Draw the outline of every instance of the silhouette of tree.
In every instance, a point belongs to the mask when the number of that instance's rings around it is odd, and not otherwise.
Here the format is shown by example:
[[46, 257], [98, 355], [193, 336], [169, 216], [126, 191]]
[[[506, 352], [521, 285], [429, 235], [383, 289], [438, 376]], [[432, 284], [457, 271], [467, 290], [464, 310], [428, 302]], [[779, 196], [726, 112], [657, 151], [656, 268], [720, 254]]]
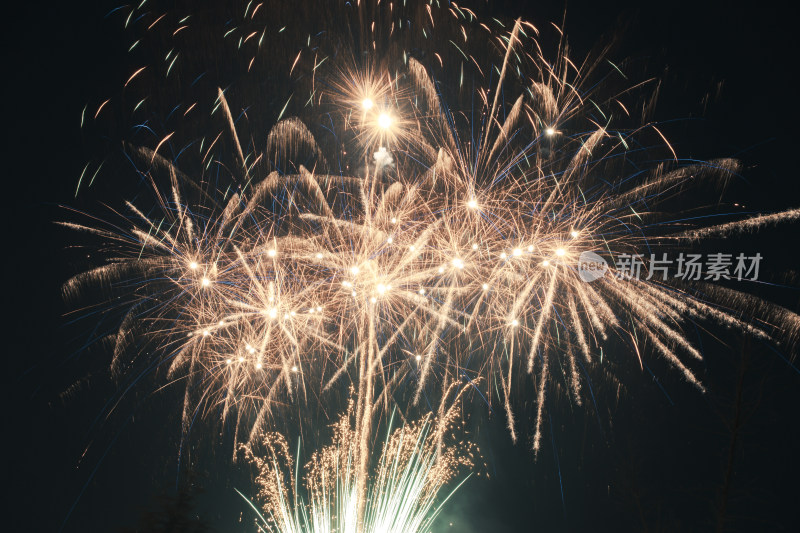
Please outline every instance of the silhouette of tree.
[[196, 476], [190, 472], [180, 486], [175, 494], [163, 493], [155, 498], [150, 509], [144, 510], [140, 516], [138, 525], [121, 529], [119, 533], [212, 533], [213, 529], [206, 521], [200, 518], [196, 511], [196, 497], [203, 492], [201, 486], [195, 482]]

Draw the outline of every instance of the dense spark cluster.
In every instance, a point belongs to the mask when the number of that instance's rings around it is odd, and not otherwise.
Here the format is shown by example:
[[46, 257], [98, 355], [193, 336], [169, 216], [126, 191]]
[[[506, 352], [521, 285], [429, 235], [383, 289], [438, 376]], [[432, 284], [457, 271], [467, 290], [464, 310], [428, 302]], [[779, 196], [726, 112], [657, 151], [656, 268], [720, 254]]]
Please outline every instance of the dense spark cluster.
[[[457, 410], [451, 409], [439, 417], [427, 416], [421, 421], [393, 429], [391, 418], [385, 440], [377, 445], [374, 474], [368, 483], [365, 509], [359, 512], [359, 478], [356, 467], [359, 454], [359, 439], [352, 422], [354, 413], [351, 407], [335, 424], [331, 443], [315, 452], [303, 469], [301, 478], [285, 437], [279, 434], [267, 433], [260, 442], [242, 446], [242, 454], [257, 469], [256, 484], [258, 488], [255, 500], [264, 512], [257, 510], [260, 519], [257, 524], [261, 530], [277, 533], [324, 532], [394, 532], [399, 533], [428, 531], [449, 497], [440, 498], [438, 493], [463, 470], [474, 467], [474, 445], [454, 438], [456, 433], [464, 433], [459, 427]], [[450, 496], [464, 482], [465, 478], [451, 491]]]
[[[123, 368], [131, 348], [147, 337], [168, 370], [168, 379], [185, 378], [184, 424], [188, 425], [198, 411], [234, 420], [240, 440], [252, 441], [284, 404], [323, 402], [333, 391], [356, 387], [356, 434], [369, 440], [375, 412], [390, 409], [400, 395], [433, 405], [455, 383], [470, 383], [487, 398], [499, 398], [506, 411], [510, 433], [517, 438], [512, 401], [515, 382], [528, 375], [536, 383], [534, 450], [540, 449], [542, 416], [553, 375], [564, 373], [574, 402], [582, 402], [583, 366], [598, 364], [597, 350], [614, 335], [636, 346], [634, 361], [656, 354], [666, 359], [690, 384], [704, 390], [693, 368], [702, 357], [683, 330], [696, 321], [715, 322], [769, 340], [778, 332], [792, 343], [797, 339], [800, 319], [790, 311], [751, 300], [747, 294], [701, 282], [698, 288], [672, 280], [628, 278], [614, 268], [613, 256], [760, 226], [798, 218], [794, 211], [702, 229], [658, 223], [671, 218], [657, 207], [688, 186], [704, 180], [723, 180], [739, 170], [733, 159], [684, 166], [676, 157], [644, 172], [629, 165], [639, 135], [663, 136], [654, 123], [616, 130], [613, 120], [636, 121], [624, 100], [628, 89], [603, 96], [591, 79], [602, 60], [572, 61], [563, 46], [549, 59], [536, 37], [540, 31], [523, 21], [493, 29], [459, 7], [447, 9], [442, 17], [427, 5], [419, 19], [464, 38], [450, 43], [465, 58], [450, 79], [464, 92], [464, 65], [477, 80], [471, 112], [449, 106], [433, 69], [449, 69], [438, 52], [426, 63], [394, 45], [407, 39], [382, 6], [362, 4], [351, 13], [360, 32], [350, 54], [326, 55], [316, 46], [300, 49], [288, 75], [305, 72], [301, 85], [310, 85], [308, 103], [321, 125], [285, 115], [289, 97], [264, 143], [239, 141], [249, 109], [219, 88], [210, 109], [226, 126], [186, 146], [199, 154], [202, 176], [186, 176], [179, 167], [172, 132], [147, 147], [130, 147], [126, 152], [159, 201], [155, 212], [130, 204], [125, 226], [67, 224], [102, 236], [111, 251], [108, 264], [76, 277], [65, 286], [69, 295], [99, 284], [126, 291], [132, 303], [113, 338], [114, 368]], [[609, 274], [589, 284], [580, 277], [576, 262], [584, 250], [603, 254], [610, 260]], [[489, 41], [483, 56], [464, 53], [473, 31]], [[224, 36], [241, 33], [238, 50], [254, 44], [260, 34], [233, 27]], [[226, 168], [232, 184], [222, 188], [210, 178], [214, 166]], [[252, 24], [261, 5], [248, 5], [243, 21]], [[173, 51], [164, 60], [168, 78], [180, 54]], [[183, 105], [185, 117], [198, 113], [203, 104]], [[751, 321], [741, 310], [746, 306], [760, 315]], [[378, 43], [389, 43], [384, 61]], [[144, 76], [140, 68], [125, 85]], [[658, 149], [673, 153], [665, 139]]]

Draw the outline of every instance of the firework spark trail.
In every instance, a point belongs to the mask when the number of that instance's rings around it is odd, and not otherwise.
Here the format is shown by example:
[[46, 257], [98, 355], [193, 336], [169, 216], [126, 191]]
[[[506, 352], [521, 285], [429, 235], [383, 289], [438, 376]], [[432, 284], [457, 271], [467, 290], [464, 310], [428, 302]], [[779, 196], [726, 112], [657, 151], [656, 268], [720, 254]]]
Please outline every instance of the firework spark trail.
[[696, 241], [704, 238], [717, 237], [725, 237], [747, 233], [751, 233], [762, 229], [771, 225], [783, 224], [793, 222], [800, 220], [800, 209], [792, 209], [781, 212], [767, 215], [760, 215], [742, 220], [694, 230], [687, 231], [673, 236], [676, 239], [684, 239], [692, 241]]
[[[186, 377], [183, 424], [188, 427], [192, 412], [220, 413], [226, 422], [235, 411], [236, 437], [252, 443], [284, 407], [322, 401], [352, 385], [356, 387], [354, 477], [359, 520], [364, 520], [374, 419], [396, 390], [413, 389], [413, 404], [441, 400], [447, 388], [463, 379], [481, 383], [488, 398], [498, 391], [515, 441], [518, 430], [512, 403], [515, 381], [530, 374], [537, 384], [533, 447], [538, 454], [551, 367], [566, 358], [572, 397], [580, 404], [582, 389], [575, 358], [579, 352], [590, 367], [602, 363], [591, 354], [613, 335], [633, 338], [642, 364], [639, 342], [647, 343], [701, 391], [705, 389], [690, 366], [702, 357], [683, 330], [687, 318], [702, 319], [766, 339], [797, 343], [800, 320], [795, 313], [725, 289], [706, 290], [704, 300], [676, 283], [627, 279], [612, 266], [604, 280], [589, 284], [580, 278], [576, 263], [582, 251], [605, 250], [613, 256], [646, 247], [659, 204], [700, 181], [725, 180], [740, 168], [732, 159], [685, 166], [665, 162], [649, 172], [627, 176], [618, 156], [635, 157], [626, 142], [651, 124], [616, 130], [604, 105], [622, 107], [627, 90], [603, 98], [592, 77], [604, 58], [588, 58], [576, 66], [560, 45], [555, 62], [548, 62], [533, 26], [517, 20], [510, 31], [494, 29], [455, 10], [439, 20], [431, 9], [423, 14], [441, 33], [458, 21], [450, 53], [482, 80], [472, 114], [451, 108], [432, 70], [402, 47], [411, 29], [383, 34], [382, 22], [370, 26], [370, 59], [335, 61], [324, 43], [314, 42], [314, 54], [293, 53], [289, 72], [307, 84], [310, 121], [284, 116], [287, 100], [262, 145], [244, 133], [252, 109], [235, 116], [236, 92], [216, 88], [208, 100], [218, 127], [176, 152], [174, 133], [156, 138], [156, 150], [127, 146], [127, 152], [158, 201], [155, 214], [127, 203], [131, 215], [121, 227], [94, 219], [89, 225], [67, 223], [73, 229], [91, 232], [108, 243], [110, 264], [72, 278], [63, 289], [71, 299], [88, 286], [124, 287], [135, 277], [134, 301], [114, 339], [114, 368], [118, 368], [133, 338], [149, 338], [169, 365], [169, 378]], [[711, 227], [653, 236], [666, 241], [693, 240], [797, 220], [797, 209]], [[196, 180], [179, 170], [166, 154], [195, 149], [202, 169]], [[225, 36], [239, 34], [242, 50], [258, 43], [248, 26], [266, 11], [256, 9]], [[490, 33], [492, 45], [483, 56], [468, 54], [471, 32]], [[157, 69], [146, 69], [130, 76], [128, 90]], [[364, 1], [356, 9], [361, 30], [371, 10]], [[753, 324], [731, 309], [749, 309], [758, 321]], [[212, 165], [231, 176], [228, 186], [221, 185]], [[200, 100], [182, 106], [197, 113], [204, 107]], [[484, 72], [500, 73], [491, 89]], [[175, 64], [184, 55], [171, 55], [167, 76]], [[347, 48], [331, 36], [332, 50]], [[166, 175], [168, 195], [157, 185]], [[595, 110], [609, 120], [597, 123]]]
[[[256, 500], [263, 510], [264, 515], [251, 503], [260, 518], [259, 527], [274, 533], [390, 532], [401, 533], [427, 531], [449, 497], [439, 498], [440, 490], [463, 470], [474, 466], [475, 446], [455, 438], [455, 433], [462, 430], [455, 407], [442, 410], [437, 417], [429, 416], [418, 422], [393, 429], [390, 417], [386, 437], [376, 453], [370, 453], [376, 460], [375, 473], [367, 483], [368, 496], [360, 502], [361, 480], [355, 465], [361, 455], [361, 436], [352, 423], [355, 414], [352, 401], [350, 407], [334, 426], [332, 443], [314, 452], [309, 462], [303, 467], [304, 476], [300, 480], [299, 457], [293, 461], [286, 438], [277, 433], [266, 433], [255, 443], [242, 446], [243, 455], [258, 471], [256, 482], [258, 489]], [[451, 491], [450, 496], [463, 483], [465, 478]], [[462, 388], [455, 396], [455, 401], [464, 392]]]

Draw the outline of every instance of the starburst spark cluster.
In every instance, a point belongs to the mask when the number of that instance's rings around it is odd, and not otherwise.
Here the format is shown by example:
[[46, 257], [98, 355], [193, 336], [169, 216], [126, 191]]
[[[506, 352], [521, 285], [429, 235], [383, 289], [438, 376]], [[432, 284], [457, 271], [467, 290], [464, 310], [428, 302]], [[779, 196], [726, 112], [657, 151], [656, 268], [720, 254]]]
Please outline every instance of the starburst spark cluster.
[[[122, 291], [130, 304], [113, 339], [114, 368], [124, 368], [131, 349], [147, 341], [171, 380], [185, 380], [184, 423], [187, 427], [198, 412], [235, 420], [238, 438], [251, 442], [284, 405], [326, 402], [326, 395], [356, 386], [356, 434], [369, 440], [374, 415], [406, 395], [410, 403], [435, 405], [452, 383], [468, 383], [488, 401], [498, 398], [506, 411], [510, 433], [518, 437], [511, 394], [520, 378], [535, 383], [534, 451], [540, 450], [542, 417], [549, 389], [563, 381], [576, 404], [583, 401], [587, 367], [599, 364], [598, 350], [614, 336], [630, 342], [637, 366], [652, 353], [665, 359], [695, 388], [704, 389], [695, 369], [703, 356], [684, 331], [698, 321], [718, 323], [771, 341], [777, 333], [794, 343], [800, 323], [796, 314], [732, 290], [701, 283], [699, 288], [667, 281], [628, 279], [611, 274], [589, 284], [580, 278], [576, 263], [581, 252], [637, 253], [651, 245], [693, 242], [706, 233], [726, 232], [761, 224], [747, 219], [699, 230], [660, 222], [674, 218], [656, 208], [692, 183], [727, 179], [740, 169], [734, 159], [687, 165], [672, 157], [643, 172], [630, 166], [640, 136], [664, 137], [654, 123], [616, 130], [612, 120], [636, 121], [623, 100], [630, 88], [603, 96], [591, 78], [602, 60], [572, 61], [563, 47], [549, 60], [536, 37], [540, 31], [522, 20], [496, 31], [464, 11], [449, 9], [437, 24], [454, 26], [464, 41], [450, 41], [464, 58], [454, 84], [462, 92], [465, 64], [477, 80], [470, 112], [449, 106], [433, 69], [448, 69], [438, 53], [426, 65], [405, 50], [383, 59], [377, 42], [395, 42], [394, 26], [375, 37], [383, 10], [358, 6], [358, 17], [374, 12], [373, 24], [360, 22], [359, 54], [324, 55], [322, 48], [299, 52], [289, 70], [309, 92], [310, 119], [284, 118], [287, 101], [265, 140], [241, 135], [252, 110], [233, 111], [232, 91], [218, 89], [209, 107], [222, 128], [178, 149], [172, 132], [157, 139], [152, 148], [128, 146], [127, 153], [157, 198], [156, 210], [144, 210], [129, 202], [125, 224], [67, 224], [97, 234], [108, 243], [109, 263], [67, 282], [66, 293], [73, 295], [98, 284]], [[484, 55], [466, 55], [468, 26], [490, 38]], [[175, 160], [187, 150], [200, 158], [201, 176], [185, 175]], [[242, 51], [259, 37], [257, 32], [239, 41]], [[225, 168], [231, 184], [220, 187], [219, 168]], [[780, 221], [798, 218], [791, 211], [770, 216]], [[196, 102], [185, 106], [184, 117], [200, 110]], [[249, 5], [244, 20], [254, 21], [256, 9]], [[759, 311], [756, 320], [746, 318], [745, 308]], [[656, 149], [674, 153], [664, 139]], [[363, 453], [357, 470], [365, 471], [367, 458]], [[436, 18], [429, 5], [422, 18]]]

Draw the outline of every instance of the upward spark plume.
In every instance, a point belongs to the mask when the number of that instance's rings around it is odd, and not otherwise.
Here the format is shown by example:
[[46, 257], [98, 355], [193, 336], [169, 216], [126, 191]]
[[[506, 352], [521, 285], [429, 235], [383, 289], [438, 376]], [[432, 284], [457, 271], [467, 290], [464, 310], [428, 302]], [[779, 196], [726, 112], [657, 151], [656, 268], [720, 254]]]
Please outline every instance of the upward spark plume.
[[393, 429], [391, 418], [385, 439], [379, 443], [374, 476], [370, 476], [363, 514], [359, 514], [359, 481], [355, 464], [359, 455], [359, 438], [350, 422], [353, 413], [351, 408], [335, 425], [332, 443], [315, 452], [302, 470], [302, 479], [297, 475], [298, 469], [290, 454], [287, 440], [280, 434], [265, 434], [262, 441], [242, 448], [245, 458], [257, 468], [257, 501], [261, 510], [251, 503], [259, 518], [256, 523], [262, 531], [273, 533], [403, 533], [428, 531], [445, 503], [467, 478], [463, 479], [446, 497], [439, 496], [442, 489], [464, 469], [473, 466], [474, 445], [452, 439], [457, 420], [453, 409], [448, 410], [442, 418], [426, 417], [423, 421]]
[[[130, 215], [121, 223], [66, 224], [96, 234], [108, 244], [108, 263], [69, 280], [64, 290], [71, 299], [90, 286], [123, 294], [125, 313], [113, 338], [113, 369], [131, 367], [130, 352], [153, 353], [168, 379], [185, 383], [183, 423], [187, 431], [197, 414], [218, 417], [235, 426], [237, 440], [251, 443], [291, 406], [320, 405], [354, 387], [356, 513], [363, 520], [374, 419], [406, 397], [409, 409], [441, 405], [453, 384], [467, 384], [490, 403], [501, 401], [513, 439], [518, 436], [513, 392], [521, 379], [536, 382], [533, 449], [540, 450], [543, 418], [556, 371], [567, 367], [570, 395], [580, 404], [584, 389], [576, 364], [602, 365], [601, 347], [631, 343], [631, 362], [642, 367], [644, 357], [660, 356], [700, 392], [706, 390], [696, 372], [702, 355], [686, 333], [698, 319], [794, 346], [800, 331], [798, 316], [789, 310], [762, 305], [733, 290], [651, 276], [635, 279], [614, 264], [614, 256], [647, 252], [650, 241], [667, 244], [796, 220], [796, 210], [703, 229], [673, 228], [663, 204], [695, 183], [727, 179], [739, 169], [735, 160], [683, 165], [654, 124], [636, 122], [635, 103], [625, 101], [640, 85], [602, 94], [605, 80], [622, 72], [602, 56], [571, 61], [562, 40], [552, 56], [538, 29], [521, 20], [509, 28], [484, 22], [463, 7], [438, 10], [351, 2], [330, 24], [357, 28], [358, 36], [307, 38], [286, 69], [296, 82], [266, 115], [274, 124], [266, 137], [245, 133], [256, 112], [232, 90], [214, 87], [204, 99], [181, 103], [187, 117], [209, 110], [211, 128], [181, 146], [181, 135], [172, 131], [149, 139], [156, 149], [128, 146], [126, 155], [155, 195], [155, 210], [126, 203]], [[248, 73], [266, 63], [260, 39], [281, 39], [284, 31], [252, 32], [267, 9], [247, 9], [239, 27], [225, 28], [225, 38], [239, 37], [238, 50], [248, 55]], [[577, 266], [582, 252], [604, 253], [610, 260], [606, 274], [587, 283]], [[647, 172], [634, 163], [651, 140], [664, 162]], [[417, 42], [444, 43], [435, 54], [412, 53]], [[157, 69], [146, 69], [129, 77], [129, 91]], [[194, 172], [179, 171], [178, 160], [196, 158]], [[177, 60], [188, 54], [172, 54], [166, 77]]]

